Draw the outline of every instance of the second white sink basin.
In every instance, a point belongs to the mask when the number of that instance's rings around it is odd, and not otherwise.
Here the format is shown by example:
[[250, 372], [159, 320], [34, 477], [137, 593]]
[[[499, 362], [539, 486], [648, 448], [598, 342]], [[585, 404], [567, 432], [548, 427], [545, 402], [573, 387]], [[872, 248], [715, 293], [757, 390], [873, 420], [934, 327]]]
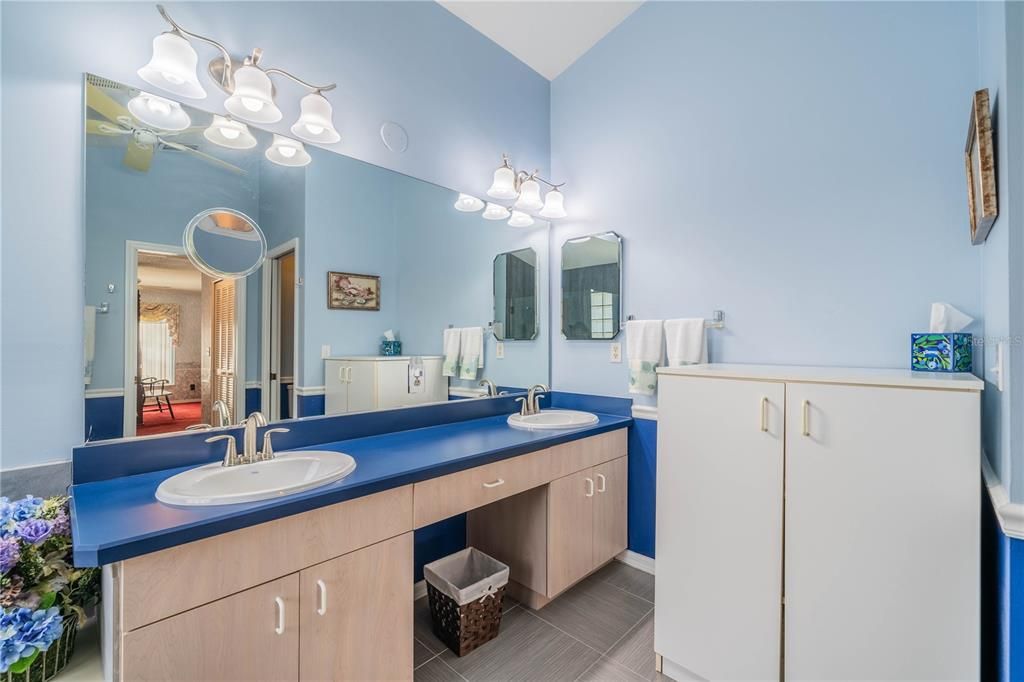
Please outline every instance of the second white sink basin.
[[167, 504], [183, 506], [205, 506], [243, 503], [275, 498], [318, 487], [345, 477], [355, 469], [356, 461], [349, 455], [331, 451], [298, 451], [289, 453], [278, 453], [272, 460], [224, 468], [219, 461], [180, 473], [162, 482], [156, 492], [156, 499]]
[[598, 422], [598, 417], [594, 414], [581, 411], [570, 410], [548, 409], [531, 415], [523, 416], [519, 414], [513, 414], [508, 418], [507, 422], [511, 427], [529, 430], [547, 430], [571, 428], [576, 428], [594, 424]]

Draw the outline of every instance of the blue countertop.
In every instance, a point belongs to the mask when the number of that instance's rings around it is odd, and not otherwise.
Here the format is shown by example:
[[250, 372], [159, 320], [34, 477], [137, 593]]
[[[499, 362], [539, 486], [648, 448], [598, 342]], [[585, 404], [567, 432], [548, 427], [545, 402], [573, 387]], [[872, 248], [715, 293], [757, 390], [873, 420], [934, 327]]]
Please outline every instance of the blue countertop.
[[504, 415], [340, 441], [303, 448], [344, 452], [356, 459], [357, 469], [346, 478], [322, 487], [276, 499], [242, 504], [184, 508], [168, 506], [156, 500], [155, 491], [162, 481], [193, 466], [183, 467], [75, 485], [70, 488], [75, 565], [81, 567], [103, 565], [344, 501], [628, 426], [632, 418], [600, 414], [598, 424], [573, 430], [547, 431], [526, 431], [509, 428]]

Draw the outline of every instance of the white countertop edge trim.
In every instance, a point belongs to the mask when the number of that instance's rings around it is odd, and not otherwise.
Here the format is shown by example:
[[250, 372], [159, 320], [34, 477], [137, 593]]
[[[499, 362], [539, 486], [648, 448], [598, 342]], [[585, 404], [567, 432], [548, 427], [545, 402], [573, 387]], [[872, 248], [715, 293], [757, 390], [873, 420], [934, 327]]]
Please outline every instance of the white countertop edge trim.
[[1007, 489], [997, 477], [992, 469], [987, 456], [983, 452], [982, 457], [982, 469], [985, 485], [1002, 531], [1004, 535], [1017, 539], [1024, 540], [1024, 504], [1010, 502]]
[[651, 405], [636, 405], [634, 404], [631, 409], [632, 411], [632, 417], [637, 419], [658, 420], [658, 410], [657, 406]]
[[818, 383], [881, 386], [969, 391], [982, 391], [986, 383], [972, 374], [965, 373], [915, 372], [908, 369], [862, 368], [744, 364], [718, 363], [675, 367], [657, 367], [657, 373], [662, 376], [681, 376], [760, 380], [766, 380], [793, 383]]

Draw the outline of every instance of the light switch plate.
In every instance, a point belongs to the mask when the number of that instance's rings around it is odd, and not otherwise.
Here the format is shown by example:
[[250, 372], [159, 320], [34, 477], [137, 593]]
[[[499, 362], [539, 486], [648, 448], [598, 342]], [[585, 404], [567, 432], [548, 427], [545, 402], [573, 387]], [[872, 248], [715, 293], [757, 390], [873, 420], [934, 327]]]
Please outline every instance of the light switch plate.
[[321, 350], [321, 359], [328, 359], [331, 355], [331, 345], [322, 345]]
[[497, 359], [502, 359], [505, 357], [505, 353], [504, 342], [498, 341], [495, 345], [495, 355]]
[[1005, 379], [1007, 371], [1006, 364], [1007, 359], [1006, 344], [1003, 342], [998, 342], [995, 347], [995, 361], [993, 366], [989, 368], [989, 381], [994, 384], [999, 391], [1003, 391], [1006, 383]]
[[621, 343], [617, 342], [610, 344], [609, 349], [610, 353], [609, 358], [610, 363], [621, 363], [622, 359], [621, 354]]

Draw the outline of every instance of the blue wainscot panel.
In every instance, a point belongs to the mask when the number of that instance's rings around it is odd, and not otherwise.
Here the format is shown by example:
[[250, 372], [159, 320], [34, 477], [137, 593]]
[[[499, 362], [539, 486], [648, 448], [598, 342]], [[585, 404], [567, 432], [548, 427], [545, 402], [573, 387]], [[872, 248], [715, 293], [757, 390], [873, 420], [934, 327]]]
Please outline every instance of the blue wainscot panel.
[[981, 679], [1008, 682], [1024, 679], [1024, 541], [1006, 536], [1002, 531], [987, 494], [983, 492], [982, 531], [982, 548]]
[[466, 514], [461, 514], [414, 531], [414, 581], [423, 580], [423, 566], [431, 562], [466, 548]]
[[325, 395], [301, 395], [297, 396], [297, 417], [321, 416], [325, 414]]
[[124, 400], [122, 396], [113, 397], [89, 397], [85, 398], [84, 423], [84, 441], [90, 441], [106, 440], [123, 437], [123, 420]]
[[259, 411], [261, 408], [261, 388], [246, 388], [245, 393], [245, 415], [248, 415], [255, 411]]
[[657, 420], [635, 419], [629, 433], [628, 482], [628, 548], [632, 551], [654, 558], [655, 552], [656, 482], [656, 464]]

